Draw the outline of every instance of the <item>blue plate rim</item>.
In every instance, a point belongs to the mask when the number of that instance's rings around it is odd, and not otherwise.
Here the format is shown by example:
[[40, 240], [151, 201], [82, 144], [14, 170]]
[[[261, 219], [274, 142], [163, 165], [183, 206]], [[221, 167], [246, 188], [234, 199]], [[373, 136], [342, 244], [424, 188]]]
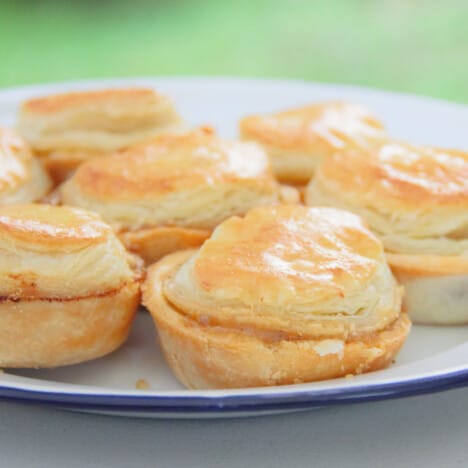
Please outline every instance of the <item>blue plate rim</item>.
[[443, 391], [468, 386], [468, 367], [432, 376], [423, 376], [418, 378], [392, 382], [359, 385], [350, 387], [345, 386], [319, 390], [313, 389], [301, 390], [296, 388], [288, 392], [271, 392], [260, 394], [247, 394], [212, 396], [164, 395], [135, 395], [128, 394], [84, 393], [56, 391], [34, 390], [5, 385], [0, 386], [0, 398], [10, 400], [79, 409], [110, 410], [126, 412], [137, 411], [164, 413], [195, 413], [199, 412], [216, 413], [224, 413], [245, 411], [292, 410], [399, 398]]

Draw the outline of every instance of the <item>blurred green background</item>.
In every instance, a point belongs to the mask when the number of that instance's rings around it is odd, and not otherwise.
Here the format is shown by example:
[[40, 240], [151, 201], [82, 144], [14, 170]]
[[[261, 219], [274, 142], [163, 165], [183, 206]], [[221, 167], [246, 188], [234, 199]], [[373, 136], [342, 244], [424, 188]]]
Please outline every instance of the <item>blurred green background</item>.
[[324, 82], [347, 83], [424, 94], [468, 103], [468, 0], [388, 0], [375, 1], [359, 0], [244, 0], [230, 1], [208, 0], [103, 0], [99, 1], [19, 0], [7, 2], [0, 0], [0, 86], [96, 77], [174, 75], [228, 75], [297, 78]]

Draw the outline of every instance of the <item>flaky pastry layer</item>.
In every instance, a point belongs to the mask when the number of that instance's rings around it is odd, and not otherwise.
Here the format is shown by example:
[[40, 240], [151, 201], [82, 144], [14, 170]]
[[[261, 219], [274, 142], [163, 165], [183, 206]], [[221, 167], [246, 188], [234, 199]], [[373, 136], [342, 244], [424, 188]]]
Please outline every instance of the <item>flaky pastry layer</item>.
[[297, 205], [278, 205], [253, 209], [243, 218], [233, 217], [221, 224], [199, 250], [178, 269], [173, 279], [164, 285], [164, 293], [173, 306], [188, 316], [208, 323], [282, 331], [302, 337], [348, 337], [383, 329], [398, 316], [401, 293], [388, 267], [381, 244], [355, 215], [337, 210], [324, 208], [313, 209]]
[[369, 146], [385, 137], [383, 126], [369, 111], [360, 106], [342, 102], [324, 102], [312, 104], [308, 106], [264, 115], [254, 115], [243, 118], [240, 122], [240, 133], [242, 138], [260, 143], [269, 155], [275, 175], [283, 182], [296, 184], [301, 183], [307, 183], [320, 163], [327, 157], [337, 151], [341, 151], [353, 146], [364, 147]]
[[76, 173], [61, 189], [61, 196], [64, 203], [85, 208], [97, 212], [117, 230], [133, 230], [162, 226], [175, 226], [202, 229], [211, 229], [224, 219], [234, 214], [242, 214], [254, 206], [273, 203], [279, 199], [280, 190], [272, 175], [267, 158], [260, 148], [254, 145], [221, 140], [208, 131], [200, 130], [183, 135], [161, 135], [150, 142], [131, 149], [123, 153], [91, 161], [81, 166]]
[[306, 198], [307, 204], [332, 206], [350, 210], [362, 216], [382, 240], [387, 251], [395, 253], [452, 256], [468, 256], [468, 152], [421, 147], [394, 142], [388, 142], [369, 152], [352, 151], [345, 154], [335, 154], [324, 162], [309, 185]]
[[127, 253], [110, 227], [95, 214], [69, 207], [58, 207], [31, 204], [5, 207], [0, 208], [0, 296], [16, 299], [65, 298], [86, 297], [117, 289], [134, 279], [134, 273]]
[[114, 89], [67, 93], [32, 99], [24, 102], [21, 107], [19, 115], [19, 130], [36, 151], [73, 150], [111, 151], [126, 147], [150, 138], [159, 133], [179, 128], [183, 123], [169, 98], [149, 89], [129, 88], [131, 89]]

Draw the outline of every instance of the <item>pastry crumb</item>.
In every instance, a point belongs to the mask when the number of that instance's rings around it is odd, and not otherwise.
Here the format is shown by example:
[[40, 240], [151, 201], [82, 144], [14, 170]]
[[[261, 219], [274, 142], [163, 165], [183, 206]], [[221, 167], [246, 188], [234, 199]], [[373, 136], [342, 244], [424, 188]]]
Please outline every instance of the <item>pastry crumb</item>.
[[150, 386], [147, 380], [143, 379], [138, 379], [135, 385], [136, 388], [140, 390], [147, 390], [151, 387]]
[[347, 379], [352, 379], [356, 376], [353, 374], [346, 374], [345, 377]]

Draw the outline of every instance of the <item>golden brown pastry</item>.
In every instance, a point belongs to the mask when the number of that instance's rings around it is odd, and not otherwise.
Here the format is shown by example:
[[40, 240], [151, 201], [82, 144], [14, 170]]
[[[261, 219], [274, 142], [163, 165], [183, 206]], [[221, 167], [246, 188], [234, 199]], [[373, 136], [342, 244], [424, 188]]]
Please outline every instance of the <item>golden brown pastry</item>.
[[343, 154], [337, 154], [325, 161], [308, 187], [307, 200], [308, 205], [325, 205], [348, 209], [362, 216], [383, 242], [388, 255], [389, 262], [395, 274], [406, 289], [405, 304], [413, 320], [420, 323], [468, 323], [468, 152], [416, 146], [395, 142], [388, 142], [368, 153], [353, 151]]
[[143, 257], [147, 263], [151, 263], [167, 253], [200, 245], [220, 222], [234, 214], [243, 214], [254, 206], [277, 202], [281, 191], [271, 172], [268, 159], [260, 148], [255, 145], [221, 140], [206, 128], [183, 135], [162, 135], [155, 138], [150, 143], [138, 146], [123, 153], [87, 162], [80, 167], [72, 178], [60, 188], [62, 202], [97, 212], [116, 229], [127, 248]]
[[30, 204], [4, 207], [0, 207], [0, 367], [52, 367], [77, 363], [102, 356], [114, 350], [125, 341], [134, 315], [139, 303], [139, 282], [138, 264], [127, 253], [109, 226], [102, 222], [97, 215], [74, 208]]
[[151, 138], [157, 134], [168, 131], [179, 130], [185, 126], [170, 100], [150, 89], [138, 88], [114, 89], [59, 94], [28, 100], [22, 104], [19, 115], [19, 130], [37, 154], [43, 158], [45, 165], [56, 182], [64, 181], [79, 164], [88, 159], [128, 147]]
[[32, 154], [29, 148], [21, 138], [14, 132], [0, 127], [0, 206], [6, 205], [26, 203], [36, 201], [44, 197], [49, 191], [52, 185], [51, 180], [39, 162]]
[[366, 147], [382, 139], [385, 135], [382, 123], [367, 110], [363, 107], [343, 102], [325, 102], [312, 104], [308, 106], [270, 114], [247, 116], [240, 121], [240, 134], [243, 139], [255, 141], [263, 146], [270, 158], [275, 174], [280, 181], [296, 185], [306, 184], [310, 179], [318, 165], [327, 157], [337, 151], [341, 151], [353, 146]]
[[149, 268], [147, 279], [143, 287], [143, 301], [155, 320], [164, 354], [175, 375], [186, 386], [192, 388], [223, 388], [289, 384], [326, 379], [381, 369], [390, 363], [406, 339], [410, 326], [407, 315], [401, 312], [401, 289], [396, 283], [386, 262], [381, 242], [366, 228], [358, 217], [350, 213], [328, 208], [309, 208], [298, 205], [277, 205], [252, 209], [244, 218], [232, 217], [221, 224], [199, 250], [179, 252], [167, 256]]

